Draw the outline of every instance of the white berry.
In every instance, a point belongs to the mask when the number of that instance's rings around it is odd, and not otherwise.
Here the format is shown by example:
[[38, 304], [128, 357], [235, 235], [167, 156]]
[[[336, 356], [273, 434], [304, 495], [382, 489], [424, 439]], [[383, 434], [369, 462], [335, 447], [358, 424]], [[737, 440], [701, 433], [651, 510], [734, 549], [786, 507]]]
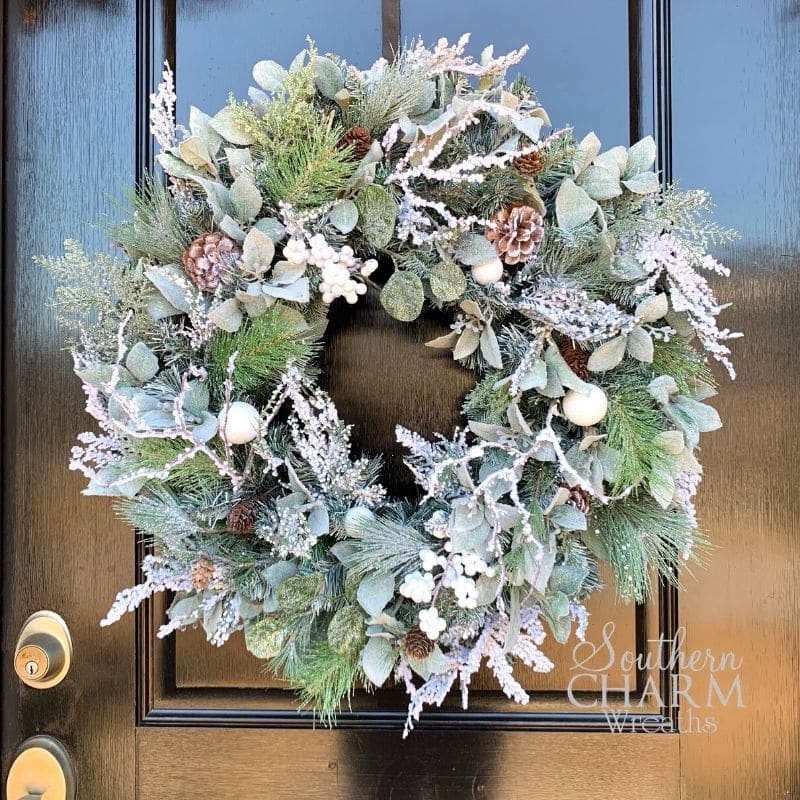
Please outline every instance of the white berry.
[[484, 286], [489, 285], [498, 281], [502, 278], [503, 272], [503, 265], [500, 259], [496, 257], [486, 262], [472, 266], [471, 271], [472, 276], [476, 283]]
[[232, 402], [227, 412], [225, 408], [218, 414], [219, 429], [222, 436], [231, 444], [245, 444], [256, 438], [259, 432], [261, 418], [258, 410], [251, 404], [241, 401]]
[[593, 386], [589, 395], [585, 395], [574, 390], [567, 391], [562, 403], [563, 415], [571, 422], [582, 427], [594, 425], [605, 417], [608, 407], [608, 400], [604, 391], [597, 386]]

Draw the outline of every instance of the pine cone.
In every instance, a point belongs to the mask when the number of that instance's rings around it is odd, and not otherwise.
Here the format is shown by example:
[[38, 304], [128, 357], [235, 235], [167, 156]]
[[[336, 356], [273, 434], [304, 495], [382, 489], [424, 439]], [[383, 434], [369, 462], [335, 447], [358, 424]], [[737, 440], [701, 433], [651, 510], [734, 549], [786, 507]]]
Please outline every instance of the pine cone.
[[544, 168], [544, 157], [540, 151], [533, 151], [533, 152], [522, 155], [515, 160], [514, 164], [520, 173], [529, 177], [535, 177]]
[[196, 590], [201, 591], [205, 590], [210, 585], [214, 575], [214, 566], [212, 562], [205, 558], [201, 558], [190, 567], [189, 573], [190, 579]]
[[570, 494], [570, 496], [567, 502], [573, 505], [580, 511], [585, 514], [587, 513], [590, 507], [591, 499], [590, 493], [578, 486], [572, 487], [562, 484], [562, 487], [568, 490]]
[[585, 381], [589, 379], [590, 375], [588, 367], [588, 353], [584, 350], [576, 346], [569, 339], [565, 339], [557, 343], [561, 355], [569, 367], [580, 379]]
[[352, 145], [352, 160], [359, 161], [365, 157], [371, 148], [372, 142], [372, 137], [369, 130], [362, 126], [353, 126], [347, 130], [337, 144], [338, 149], [344, 149]]
[[226, 525], [229, 530], [234, 533], [244, 535], [251, 535], [254, 531], [255, 523], [261, 509], [264, 498], [261, 496], [256, 496], [239, 502], [232, 507], [226, 518]]
[[500, 258], [508, 265], [512, 265], [527, 262], [534, 256], [544, 235], [543, 217], [534, 209], [525, 205], [511, 207], [498, 211], [487, 226], [485, 234], [488, 240], [493, 242]]
[[235, 241], [219, 231], [203, 234], [195, 239], [184, 253], [182, 259], [184, 271], [197, 288], [205, 292], [214, 292], [220, 284], [229, 282], [231, 269], [239, 260], [241, 256], [241, 251]]
[[410, 657], [418, 659], [423, 659], [430, 655], [434, 647], [434, 643], [418, 626], [414, 626], [407, 632], [404, 642], [404, 647], [405, 651]]

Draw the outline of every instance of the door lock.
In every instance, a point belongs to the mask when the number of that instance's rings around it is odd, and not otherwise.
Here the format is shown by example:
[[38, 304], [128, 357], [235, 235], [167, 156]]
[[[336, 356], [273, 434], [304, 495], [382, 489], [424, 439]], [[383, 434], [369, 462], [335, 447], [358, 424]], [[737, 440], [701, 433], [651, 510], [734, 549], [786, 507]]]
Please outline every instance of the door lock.
[[16, 672], [21, 681], [32, 688], [43, 689], [51, 688], [61, 682], [68, 673], [72, 659], [72, 645], [70, 633], [64, 620], [54, 612], [42, 610], [31, 615], [25, 623], [19, 636], [15, 650], [14, 664]]
[[35, 800], [40, 797], [44, 800], [74, 800], [76, 791], [74, 774], [69, 756], [63, 745], [51, 736], [38, 735], [30, 738], [21, 745], [9, 770], [6, 786], [6, 800]]

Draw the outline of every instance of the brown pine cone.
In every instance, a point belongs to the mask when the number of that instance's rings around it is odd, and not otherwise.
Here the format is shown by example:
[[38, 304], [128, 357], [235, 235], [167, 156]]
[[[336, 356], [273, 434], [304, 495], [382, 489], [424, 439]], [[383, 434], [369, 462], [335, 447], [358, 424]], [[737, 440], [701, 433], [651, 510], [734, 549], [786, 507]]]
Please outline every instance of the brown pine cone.
[[569, 340], [569, 339], [565, 339], [557, 343], [561, 355], [569, 367], [580, 379], [585, 381], [589, 379], [590, 375], [588, 367], [588, 360], [589, 356], [586, 351], [576, 346]]
[[260, 496], [256, 496], [239, 502], [234, 505], [229, 512], [226, 518], [226, 526], [231, 532], [242, 535], [251, 535], [254, 531], [255, 523], [262, 506], [264, 498]]
[[212, 562], [205, 558], [201, 558], [190, 567], [189, 576], [192, 583], [197, 591], [203, 591], [208, 588], [212, 581], [214, 574], [214, 566]]
[[352, 160], [359, 161], [365, 157], [371, 148], [372, 142], [372, 137], [369, 130], [362, 126], [353, 126], [347, 130], [337, 144], [338, 149], [344, 149], [352, 145]]
[[531, 206], [514, 206], [498, 211], [492, 218], [486, 228], [485, 234], [487, 239], [493, 242], [500, 258], [508, 265], [512, 265], [526, 262], [533, 258], [542, 240], [544, 233], [543, 217]]
[[418, 659], [424, 659], [432, 653], [434, 647], [434, 643], [418, 626], [414, 626], [407, 632], [404, 642], [404, 648], [406, 653], [411, 657]]
[[229, 283], [231, 270], [241, 258], [241, 250], [234, 240], [219, 232], [211, 232], [200, 235], [192, 242], [184, 253], [182, 259], [184, 271], [197, 288], [205, 292], [214, 292], [221, 283]]
[[585, 514], [587, 513], [590, 507], [591, 499], [590, 493], [578, 486], [572, 487], [562, 484], [562, 487], [568, 490], [570, 494], [570, 496], [567, 502], [573, 505], [580, 511]]
[[540, 151], [535, 151], [520, 156], [515, 160], [514, 164], [520, 173], [529, 177], [535, 177], [544, 168], [544, 157]]

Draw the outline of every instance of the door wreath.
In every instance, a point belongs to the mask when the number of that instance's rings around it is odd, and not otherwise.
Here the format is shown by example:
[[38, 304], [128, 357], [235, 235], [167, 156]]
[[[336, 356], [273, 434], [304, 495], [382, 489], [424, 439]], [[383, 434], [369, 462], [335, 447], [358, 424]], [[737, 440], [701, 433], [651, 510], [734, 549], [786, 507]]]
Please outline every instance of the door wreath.
[[[585, 635], [587, 597], [600, 587], [598, 561], [610, 563], [620, 599], [643, 601], [657, 575], [671, 582], [704, 552], [692, 501], [703, 471], [695, 456], [700, 434], [720, 427], [718, 413], [704, 401], [714, 393], [709, 354], [734, 378], [727, 341], [739, 335], [717, 326], [720, 306], [702, 273], [729, 274], [706, 250], [731, 236], [707, 218], [708, 194], [660, 186], [653, 138], [603, 151], [594, 133], [577, 140], [570, 128], [554, 129], [525, 78], [505, 79], [527, 47], [496, 58], [488, 46], [477, 62], [465, 54], [467, 35], [456, 42], [417, 43], [363, 71], [308, 44], [287, 69], [271, 61], [258, 62], [247, 101], [233, 99], [213, 117], [191, 107], [188, 130], [175, 124], [175, 91], [169, 66], [152, 100], [151, 125], [166, 181], [146, 175], [131, 198], [132, 214], [109, 229], [125, 258], [88, 257], [78, 242], [66, 241], [63, 257], [38, 259], [59, 281], [53, 305], [74, 334], [69, 343], [97, 431], [80, 434], [70, 465], [90, 480], [85, 494], [114, 496], [118, 514], [151, 541], [140, 585], [121, 591], [103, 624], [110, 624], [157, 592], [175, 593], [160, 635], [199, 624], [216, 646], [243, 628], [248, 649], [296, 686], [304, 703], [329, 720], [358, 684], [379, 688], [393, 675], [409, 693], [408, 732], [426, 704], [439, 705], [457, 683], [466, 708], [470, 680], [485, 661], [507, 697], [524, 704], [530, 697], [511, 672], [517, 661], [544, 673], [553, 666], [542, 647], [547, 631], [559, 643]], [[330, 304], [358, 304], [380, 260], [393, 268], [379, 295], [386, 313], [411, 325], [426, 306], [452, 312], [451, 332], [426, 344], [449, 351], [477, 381], [463, 402], [464, 428], [430, 441], [398, 425], [397, 437], [421, 493], [416, 503], [390, 497], [380, 483], [380, 461], [351, 454], [349, 429], [318, 382], [317, 358]]]

